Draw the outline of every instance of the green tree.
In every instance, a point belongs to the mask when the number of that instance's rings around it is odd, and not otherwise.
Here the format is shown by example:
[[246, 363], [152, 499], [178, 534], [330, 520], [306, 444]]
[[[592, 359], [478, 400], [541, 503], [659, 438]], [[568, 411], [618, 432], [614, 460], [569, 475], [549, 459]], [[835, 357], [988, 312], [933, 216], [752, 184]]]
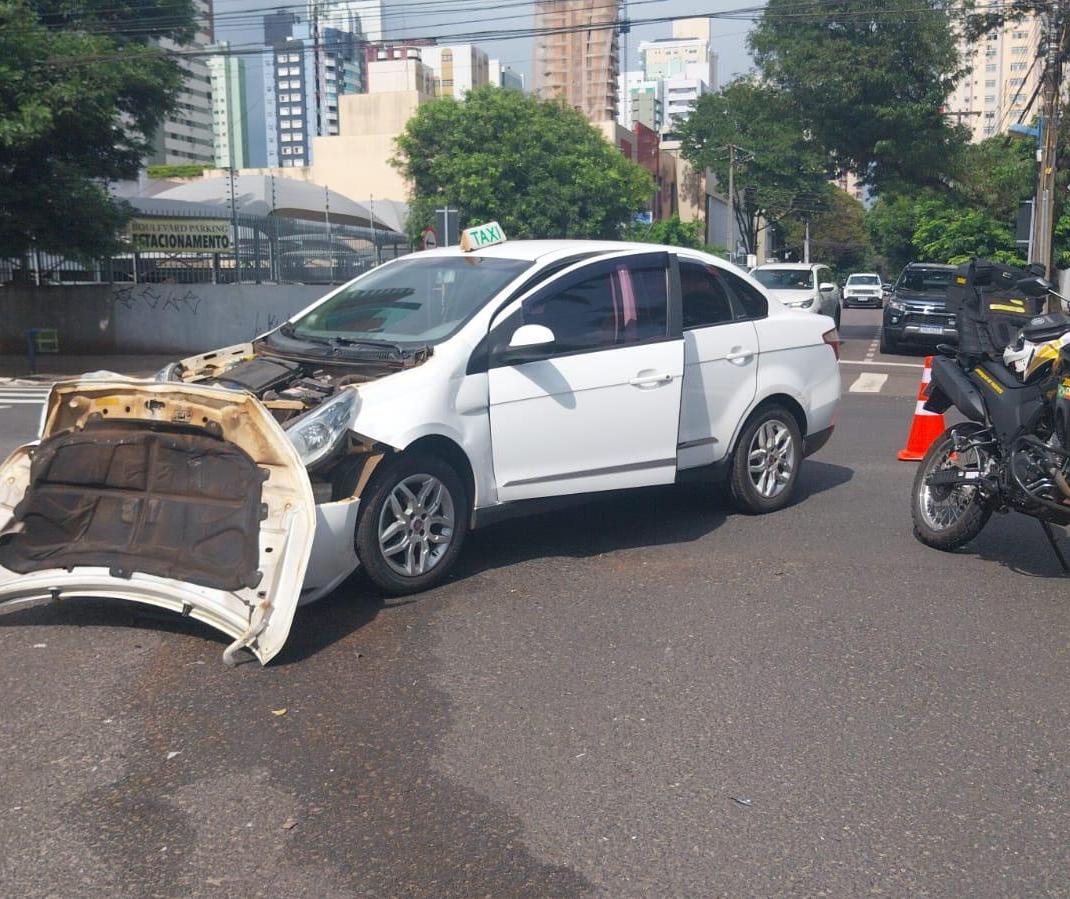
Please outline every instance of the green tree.
[[0, 255], [21, 256], [33, 247], [75, 256], [95, 256], [115, 247], [117, 231], [128, 216], [128, 208], [108, 195], [106, 183], [135, 176], [161, 119], [172, 109], [182, 79], [177, 61], [146, 43], [147, 38], [166, 37], [181, 42], [192, 35], [194, 14], [190, 0], [0, 0]]
[[413, 186], [408, 228], [414, 237], [434, 221], [434, 209], [447, 204], [459, 209], [462, 226], [497, 219], [510, 237], [519, 238], [618, 238], [627, 222], [648, 203], [653, 193], [653, 180], [646, 171], [621, 155], [580, 113], [557, 102], [540, 100], [520, 92], [487, 87], [471, 91], [463, 103], [447, 97], [422, 105], [397, 140], [398, 154], [394, 162]]
[[746, 151], [736, 168], [735, 185], [739, 197], [736, 207], [737, 222], [748, 253], [755, 252], [760, 222], [777, 223], [803, 210], [814, 211], [815, 199], [822, 197], [831, 170], [827, 155], [805, 134], [794, 104], [786, 94], [749, 76], [735, 80], [716, 93], [700, 97], [689, 117], [678, 129], [684, 155], [698, 170], [711, 169], [722, 187], [728, 184], [729, 154], [726, 147], [734, 144]]
[[676, 214], [667, 219], [656, 221], [649, 224], [634, 224], [628, 234], [628, 238], [634, 241], [701, 249], [705, 247], [702, 221], [683, 222]]
[[920, 203], [916, 211], [916, 221], [912, 240], [916, 250], [916, 261], [957, 264], [975, 257], [992, 259], [1022, 266], [1025, 260], [1015, 246], [1013, 230], [983, 209], [965, 207], [938, 200], [928, 200]]
[[[829, 184], [826, 190], [826, 209], [810, 218], [811, 258], [830, 265], [836, 272], [845, 274], [872, 267], [875, 263], [871, 240], [866, 228], [863, 205], [848, 193]], [[793, 258], [802, 259], [806, 221], [799, 216], [786, 222], [783, 228], [785, 247], [793, 253]]]
[[966, 130], [950, 123], [941, 110], [964, 70], [960, 64], [946, 0], [804, 0], [770, 0], [749, 43], [764, 80], [789, 96], [803, 124], [840, 170], [850, 170], [881, 193], [897, 186], [942, 187], [966, 138]]

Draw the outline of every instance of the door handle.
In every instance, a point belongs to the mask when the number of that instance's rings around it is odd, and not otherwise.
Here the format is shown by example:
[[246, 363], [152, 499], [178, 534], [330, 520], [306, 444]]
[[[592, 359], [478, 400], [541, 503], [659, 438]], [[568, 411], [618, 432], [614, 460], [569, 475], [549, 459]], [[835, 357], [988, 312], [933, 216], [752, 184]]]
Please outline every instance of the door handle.
[[629, 381], [630, 385], [642, 388], [649, 388], [671, 383], [674, 376], [670, 373], [643, 373], [641, 372]]
[[737, 348], [727, 354], [725, 358], [730, 362], [740, 365], [744, 364], [752, 359], [754, 355], [754, 351], [747, 349]]

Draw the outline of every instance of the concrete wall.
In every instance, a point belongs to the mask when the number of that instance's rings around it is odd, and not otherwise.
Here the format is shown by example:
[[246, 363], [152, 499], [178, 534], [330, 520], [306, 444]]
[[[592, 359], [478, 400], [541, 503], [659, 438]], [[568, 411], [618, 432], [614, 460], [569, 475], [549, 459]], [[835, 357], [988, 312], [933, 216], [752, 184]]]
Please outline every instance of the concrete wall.
[[65, 354], [117, 354], [193, 353], [242, 342], [271, 329], [328, 292], [330, 287], [289, 285], [119, 284], [52, 287], [3, 286], [0, 290], [0, 354], [24, 354], [27, 329], [35, 327], [57, 328], [61, 352]]

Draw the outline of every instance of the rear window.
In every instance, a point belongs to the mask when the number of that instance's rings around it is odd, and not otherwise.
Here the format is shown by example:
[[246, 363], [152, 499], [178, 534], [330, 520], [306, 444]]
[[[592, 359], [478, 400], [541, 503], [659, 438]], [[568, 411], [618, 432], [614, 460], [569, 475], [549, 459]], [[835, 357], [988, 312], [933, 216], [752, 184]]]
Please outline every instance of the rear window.
[[753, 272], [753, 277], [766, 288], [773, 290], [810, 290], [814, 287], [813, 272], [807, 269], [758, 269]]
[[902, 289], [922, 292], [939, 293], [946, 292], [950, 284], [953, 272], [952, 270], [945, 270], [921, 268], [907, 268], [902, 273], [896, 287]]

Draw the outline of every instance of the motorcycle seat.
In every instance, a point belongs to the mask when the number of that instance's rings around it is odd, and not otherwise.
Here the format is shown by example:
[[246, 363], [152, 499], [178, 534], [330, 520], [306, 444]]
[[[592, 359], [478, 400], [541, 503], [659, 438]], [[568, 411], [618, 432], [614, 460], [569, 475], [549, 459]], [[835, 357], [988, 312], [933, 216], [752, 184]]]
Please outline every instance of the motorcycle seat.
[[1022, 329], [1023, 336], [1032, 343], [1044, 342], [1058, 338], [1070, 330], [1070, 315], [1061, 312], [1038, 316], [1035, 316], [1028, 321]]

